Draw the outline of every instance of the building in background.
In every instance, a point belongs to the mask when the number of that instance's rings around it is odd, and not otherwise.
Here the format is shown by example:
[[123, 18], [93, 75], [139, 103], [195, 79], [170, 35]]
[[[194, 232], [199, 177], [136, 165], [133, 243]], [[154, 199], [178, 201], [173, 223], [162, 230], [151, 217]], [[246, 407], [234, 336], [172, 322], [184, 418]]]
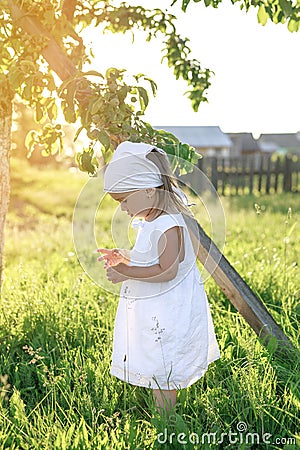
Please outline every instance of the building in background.
[[227, 134], [221, 131], [220, 126], [155, 126], [154, 129], [162, 129], [175, 135], [181, 142], [186, 143], [194, 147], [199, 154], [207, 156], [218, 156], [222, 158], [229, 158], [233, 144], [231, 140]]
[[[262, 134], [259, 139], [255, 139], [252, 134], [247, 132], [239, 133], [225, 133], [217, 126], [154, 126], [158, 130], [162, 129], [173, 134], [183, 143], [187, 143], [195, 148], [197, 153], [203, 157], [199, 159], [193, 170], [185, 174], [177, 175], [179, 182], [190, 187], [195, 193], [220, 189], [223, 195], [227, 189], [235, 188], [235, 194], [240, 190], [244, 191], [245, 187], [253, 193], [254, 180], [260, 193], [264, 188], [266, 193], [270, 192], [270, 182], [274, 183], [273, 189], [277, 192], [279, 179], [283, 184], [282, 191], [292, 191], [293, 179], [298, 187], [298, 181], [300, 166], [300, 133], [276, 134]], [[299, 158], [280, 158], [278, 154], [296, 154]], [[283, 174], [280, 179], [277, 177]], [[271, 177], [271, 173], [276, 176]]]
[[254, 169], [257, 170], [259, 166], [261, 157], [261, 150], [257, 140], [253, 137], [252, 133], [248, 133], [244, 132], [245, 133], [227, 133], [233, 143], [233, 146], [229, 155], [233, 158], [243, 158], [244, 160], [248, 160], [252, 159], [253, 163]]
[[253, 137], [252, 133], [228, 133], [228, 137], [229, 136], [233, 144], [230, 154], [230, 156], [234, 157], [238, 157], [244, 155], [251, 155], [260, 153], [260, 148], [257, 141]]
[[245, 132], [241, 133], [226, 133], [221, 130], [219, 126], [155, 126], [154, 129], [162, 129], [175, 135], [181, 142], [186, 143], [194, 147], [199, 154], [210, 157], [215, 156], [226, 159], [226, 166], [229, 158], [237, 158], [244, 156], [253, 155], [256, 167], [259, 162], [262, 155], [272, 155], [273, 153], [284, 154], [291, 153], [300, 156], [300, 132], [296, 133], [268, 134], [262, 134], [258, 139], [254, 139], [252, 133]]
[[300, 156], [300, 132], [296, 133], [292, 133], [272, 134], [261, 134], [258, 140], [258, 144], [263, 152], [277, 152], [283, 154], [291, 153], [292, 154], [296, 154]]

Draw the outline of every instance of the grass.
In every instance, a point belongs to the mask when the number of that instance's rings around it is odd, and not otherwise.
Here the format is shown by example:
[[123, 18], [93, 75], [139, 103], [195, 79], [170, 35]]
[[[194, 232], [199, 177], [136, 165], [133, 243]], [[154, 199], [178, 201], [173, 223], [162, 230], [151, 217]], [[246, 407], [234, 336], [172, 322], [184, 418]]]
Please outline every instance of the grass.
[[[35, 169], [26, 164], [12, 160], [12, 198], [6, 228], [5, 267], [1, 306], [0, 329], [0, 449], [58, 449], [206, 449], [210, 448], [233, 449], [292, 449], [300, 447], [299, 426], [299, 296], [299, 201], [296, 195], [288, 194], [269, 196], [241, 196], [222, 199], [226, 220], [225, 255], [264, 303], [296, 347], [288, 358], [276, 356], [273, 344], [266, 349], [211, 278], [205, 282], [222, 358], [211, 364], [204, 377], [189, 388], [180, 392], [176, 412], [171, 418], [158, 417], [149, 390], [127, 385], [109, 374], [114, 319], [118, 298], [113, 293], [99, 287], [96, 280], [87, 275], [77, 260], [72, 237], [72, 216], [77, 197], [87, 179], [86, 175], [75, 172]], [[112, 245], [109, 222], [114, 204], [107, 198], [96, 215], [96, 242]], [[117, 216], [117, 230], [122, 229], [122, 219]], [[209, 229], [207, 221], [203, 214], [203, 226]]]

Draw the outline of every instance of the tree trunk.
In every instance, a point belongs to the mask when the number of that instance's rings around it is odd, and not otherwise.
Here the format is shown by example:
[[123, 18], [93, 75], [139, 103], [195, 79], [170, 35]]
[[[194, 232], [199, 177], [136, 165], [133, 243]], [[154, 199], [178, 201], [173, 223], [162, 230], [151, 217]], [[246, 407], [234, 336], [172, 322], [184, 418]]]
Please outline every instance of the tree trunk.
[[11, 144], [12, 107], [11, 100], [10, 102], [6, 102], [6, 109], [5, 114], [0, 114], [0, 293], [1, 289], [3, 276], [3, 267], [4, 235], [6, 216], [8, 209], [10, 194], [10, 168], [9, 163]]

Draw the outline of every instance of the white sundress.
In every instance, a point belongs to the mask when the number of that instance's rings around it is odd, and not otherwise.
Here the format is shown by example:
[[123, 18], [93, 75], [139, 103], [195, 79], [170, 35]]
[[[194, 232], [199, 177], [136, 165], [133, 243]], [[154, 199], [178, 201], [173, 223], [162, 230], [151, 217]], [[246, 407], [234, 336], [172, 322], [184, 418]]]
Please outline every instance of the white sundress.
[[119, 302], [115, 320], [112, 361], [110, 373], [122, 380], [131, 384], [148, 388], [168, 390], [185, 388], [194, 383], [204, 375], [210, 363], [220, 358], [220, 353], [214, 330], [210, 309], [199, 270], [196, 264], [196, 258], [185, 222], [181, 214], [164, 214], [150, 222], [141, 221], [135, 245], [131, 251], [131, 266], [150, 266], [159, 262], [158, 249], [158, 241], [164, 232], [175, 226], [183, 227], [185, 256], [179, 267], [177, 275], [173, 280], [165, 282], [150, 282], [130, 279], [122, 283]]

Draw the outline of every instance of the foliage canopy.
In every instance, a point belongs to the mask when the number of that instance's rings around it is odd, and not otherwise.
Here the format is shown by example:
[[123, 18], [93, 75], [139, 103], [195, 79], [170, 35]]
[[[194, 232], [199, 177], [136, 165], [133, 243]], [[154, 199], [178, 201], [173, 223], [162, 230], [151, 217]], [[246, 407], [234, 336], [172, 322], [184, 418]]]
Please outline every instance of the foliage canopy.
[[[186, 164], [181, 162], [179, 167], [183, 172], [188, 164], [195, 161], [195, 150], [188, 145], [180, 142], [175, 136], [162, 130], [156, 130], [142, 118], [149, 101], [149, 88], [155, 96], [157, 84], [144, 74], [138, 74], [129, 78], [125, 70], [110, 68], [103, 74], [92, 70], [83, 72], [84, 64], [92, 62], [92, 55], [84, 45], [80, 32], [84, 27], [101, 25], [103, 31], [120, 32], [146, 30], [148, 41], [160, 35], [163, 39], [162, 53], [176, 78], [185, 80], [188, 86], [187, 95], [191, 101], [193, 109], [197, 111], [201, 102], [207, 102], [206, 92], [210, 85], [211, 70], [202, 67], [199, 61], [189, 57], [191, 53], [187, 38], [183, 38], [176, 32], [176, 17], [159, 9], [147, 9], [122, 3], [115, 7], [111, 2], [100, 0], [36, 0], [0, 0], [1, 7], [0, 16], [0, 116], [5, 116], [15, 95], [24, 103], [35, 110], [35, 120], [42, 125], [40, 131], [33, 130], [27, 135], [26, 144], [30, 154], [37, 146], [42, 146], [44, 154], [54, 154], [63, 148], [63, 135], [57, 112], [62, 109], [66, 122], [78, 124], [75, 140], [83, 129], [90, 140], [90, 146], [82, 152], [77, 154], [77, 161], [81, 169], [93, 174], [98, 166], [94, 153], [95, 144], [100, 142], [104, 160], [108, 161], [117, 144], [125, 140], [148, 142], [163, 148], [169, 153], [178, 155]], [[288, 26], [291, 31], [299, 30], [299, 0], [294, 5], [290, 0], [257, 1], [239, 0], [242, 7], [258, 6], [258, 20], [265, 24], [266, 15], [276, 22], [288, 21]], [[205, 0], [205, 5], [217, 7], [221, 0]], [[186, 10], [190, 0], [183, 0], [181, 9]], [[53, 72], [57, 73], [63, 82], [59, 83]], [[62, 66], [68, 66], [68, 73], [62, 70]]]

